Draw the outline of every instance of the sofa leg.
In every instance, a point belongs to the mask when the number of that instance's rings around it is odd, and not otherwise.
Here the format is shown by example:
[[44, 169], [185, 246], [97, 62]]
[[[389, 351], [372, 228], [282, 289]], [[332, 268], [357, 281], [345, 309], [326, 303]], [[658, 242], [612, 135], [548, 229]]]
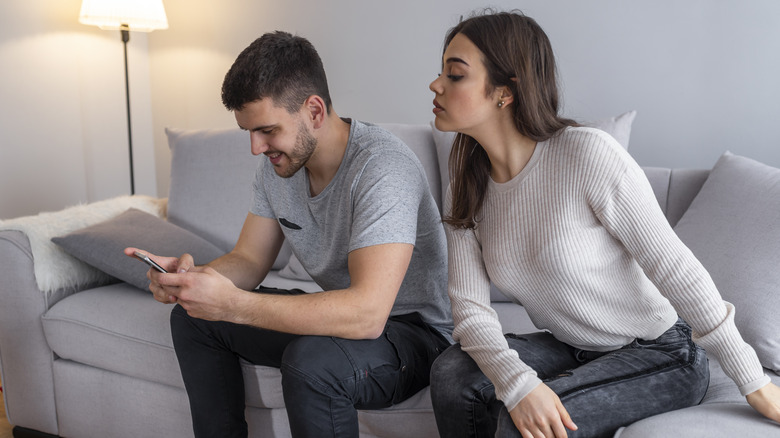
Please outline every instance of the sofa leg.
[[12, 430], [13, 437], [16, 438], [59, 438], [58, 436], [45, 433], [31, 429], [15, 426]]

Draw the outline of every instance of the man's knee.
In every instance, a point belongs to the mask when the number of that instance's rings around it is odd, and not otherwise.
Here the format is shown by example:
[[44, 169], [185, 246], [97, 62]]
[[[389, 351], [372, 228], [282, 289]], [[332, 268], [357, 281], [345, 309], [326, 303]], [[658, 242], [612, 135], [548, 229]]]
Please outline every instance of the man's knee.
[[316, 379], [327, 380], [348, 378], [355, 373], [349, 357], [334, 338], [319, 336], [302, 336], [289, 343], [282, 357], [281, 369], [283, 374], [290, 371]]
[[351, 360], [335, 339], [330, 337], [310, 336], [303, 336], [289, 343], [283, 354], [281, 365], [283, 391], [286, 395], [310, 393], [312, 391], [326, 394], [330, 396], [344, 395], [351, 392], [350, 383], [355, 384], [356, 371]]
[[175, 338], [180, 334], [185, 331], [191, 325], [189, 321], [190, 317], [189, 316], [184, 308], [177, 304], [173, 308], [170, 315], [170, 324], [172, 336]]
[[207, 321], [191, 317], [183, 307], [177, 304], [172, 310], [170, 316], [170, 326], [172, 338], [174, 346], [177, 350], [185, 344], [196, 343], [200, 342], [208, 331]]

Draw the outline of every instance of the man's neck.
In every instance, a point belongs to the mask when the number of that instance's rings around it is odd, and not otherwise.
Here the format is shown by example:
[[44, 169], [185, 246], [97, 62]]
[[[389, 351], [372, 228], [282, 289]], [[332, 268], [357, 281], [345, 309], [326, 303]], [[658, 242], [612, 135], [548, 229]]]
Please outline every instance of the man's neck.
[[308, 176], [311, 196], [316, 196], [324, 190], [337, 173], [345, 153], [350, 133], [350, 122], [341, 119], [332, 109], [324, 124], [319, 130], [317, 138], [318, 142], [316, 151], [306, 165]]

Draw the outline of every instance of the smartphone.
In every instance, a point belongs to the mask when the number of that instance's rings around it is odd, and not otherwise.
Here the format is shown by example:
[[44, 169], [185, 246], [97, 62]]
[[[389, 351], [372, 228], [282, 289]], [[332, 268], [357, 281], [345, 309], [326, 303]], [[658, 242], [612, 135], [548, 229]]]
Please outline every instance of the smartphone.
[[167, 271], [162, 267], [146, 255], [138, 251], [135, 251], [134, 254], [135, 257], [149, 265], [151, 267], [162, 273], [167, 273]]

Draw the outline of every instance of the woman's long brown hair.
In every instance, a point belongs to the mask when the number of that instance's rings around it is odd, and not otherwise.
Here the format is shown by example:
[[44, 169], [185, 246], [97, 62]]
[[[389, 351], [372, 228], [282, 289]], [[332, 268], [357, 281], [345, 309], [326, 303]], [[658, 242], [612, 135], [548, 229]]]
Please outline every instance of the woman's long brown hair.
[[[548, 37], [534, 20], [517, 11], [495, 13], [487, 10], [460, 23], [449, 31], [445, 40], [444, 51], [456, 34], [462, 34], [478, 47], [483, 54], [483, 61], [488, 71], [487, 96], [498, 87], [507, 86], [513, 93], [512, 109], [516, 128], [521, 134], [535, 141], [545, 141], [567, 126], [577, 126], [576, 122], [558, 116], [559, 100], [554, 55]], [[450, 188], [452, 193], [452, 209], [443, 221], [456, 228], [473, 229], [479, 220], [479, 215], [488, 184], [491, 167], [487, 153], [475, 139], [459, 132], [454, 141], [449, 160]]]

